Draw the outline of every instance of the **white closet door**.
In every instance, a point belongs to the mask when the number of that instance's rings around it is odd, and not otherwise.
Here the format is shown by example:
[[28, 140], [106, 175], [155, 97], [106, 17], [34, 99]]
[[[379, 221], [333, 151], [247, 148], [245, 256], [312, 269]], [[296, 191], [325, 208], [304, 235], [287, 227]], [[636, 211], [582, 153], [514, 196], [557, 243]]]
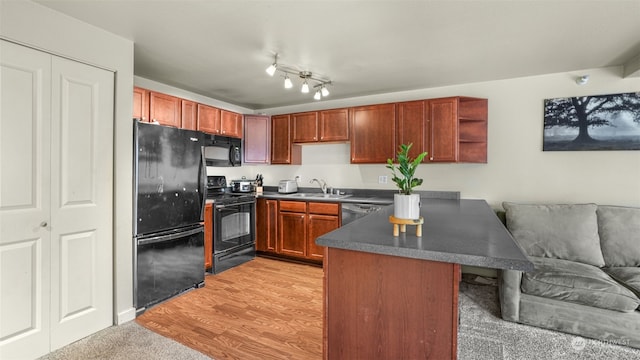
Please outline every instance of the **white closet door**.
[[112, 325], [112, 260], [113, 116], [113, 73], [6, 42], [0, 41], [1, 72], [0, 167], [0, 359], [24, 359], [37, 357]]
[[33, 358], [49, 352], [50, 314], [50, 170], [51, 154], [50, 143], [51, 55], [39, 52], [0, 40], [0, 246], [0, 359], [18, 359]]
[[112, 247], [113, 135], [114, 76], [112, 72], [53, 56], [52, 67], [52, 137], [51, 184], [52, 192], [51, 205], [51, 278], [52, 316], [51, 351], [112, 325], [112, 266], [113, 260]]

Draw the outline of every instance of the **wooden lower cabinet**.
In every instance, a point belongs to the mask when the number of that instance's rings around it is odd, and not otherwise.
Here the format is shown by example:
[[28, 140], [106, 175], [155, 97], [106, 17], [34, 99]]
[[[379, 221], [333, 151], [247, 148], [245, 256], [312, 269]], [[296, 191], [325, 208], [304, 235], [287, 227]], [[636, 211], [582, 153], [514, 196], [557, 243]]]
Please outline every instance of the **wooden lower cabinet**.
[[456, 264], [392, 256], [333, 248], [327, 248], [324, 263], [324, 339], [324, 359], [457, 359], [458, 297], [460, 275], [460, 265]]
[[261, 198], [257, 200], [256, 207], [256, 247], [257, 251], [275, 254], [277, 249], [278, 213], [278, 200]]
[[205, 204], [204, 221], [204, 252], [205, 266], [205, 270], [212, 270], [213, 260], [212, 252], [213, 250], [213, 204]]
[[257, 206], [257, 229], [256, 248], [260, 252], [303, 260], [309, 260], [317, 263], [322, 261], [324, 254], [324, 247], [316, 245], [315, 241], [317, 237], [340, 227], [340, 203], [335, 203], [275, 200], [269, 199], [258, 199]]
[[281, 210], [278, 217], [279, 229], [279, 237], [278, 241], [280, 254], [285, 255], [304, 258], [306, 253], [306, 243], [305, 239], [307, 238], [306, 213], [304, 212], [300, 213], [296, 212], [289, 212]]

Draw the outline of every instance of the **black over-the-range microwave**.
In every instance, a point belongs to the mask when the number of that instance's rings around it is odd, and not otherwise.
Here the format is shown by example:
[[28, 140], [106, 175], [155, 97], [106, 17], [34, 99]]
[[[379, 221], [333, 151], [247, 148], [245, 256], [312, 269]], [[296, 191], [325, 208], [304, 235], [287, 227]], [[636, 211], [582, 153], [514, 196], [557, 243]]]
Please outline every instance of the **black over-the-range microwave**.
[[204, 154], [207, 166], [229, 167], [232, 166], [241, 166], [242, 157], [241, 156], [241, 140], [239, 139], [225, 136], [205, 134], [204, 149]]

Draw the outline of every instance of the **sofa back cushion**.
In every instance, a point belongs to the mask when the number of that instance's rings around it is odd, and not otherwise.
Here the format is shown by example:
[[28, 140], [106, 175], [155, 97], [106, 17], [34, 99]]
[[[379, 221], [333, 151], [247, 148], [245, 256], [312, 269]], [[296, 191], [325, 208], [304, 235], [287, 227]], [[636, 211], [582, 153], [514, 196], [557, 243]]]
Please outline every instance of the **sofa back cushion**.
[[507, 226], [516, 241], [529, 256], [543, 257], [575, 261], [600, 267], [605, 265], [599, 239], [595, 204], [561, 204], [553, 205], [531, 204], [521, 204], [504, 202], [503, 206], [506, 211]]
[[599, 234], [601, 242], [601, 248], [606, 266], [611, 267], [636, 267], [640, 266], [640, 208], [636, 208], [613, 206], [598, 206], [597, 213]]

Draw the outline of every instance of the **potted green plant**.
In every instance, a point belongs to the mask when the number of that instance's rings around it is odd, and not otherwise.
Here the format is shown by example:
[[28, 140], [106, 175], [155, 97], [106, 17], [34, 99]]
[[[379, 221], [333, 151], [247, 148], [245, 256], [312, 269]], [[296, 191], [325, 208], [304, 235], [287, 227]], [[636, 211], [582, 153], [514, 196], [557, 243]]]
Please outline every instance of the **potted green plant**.
[[392, 180], [399, 189], [399, 193], [394, 195], [394, 217], [402, 219], [418, 219], [420, 216], [420, 194], [413, 194], [413, 188], [423, 184], [423, 179], [415, 177], [415, 173], [418, 166], [427, 154], [427, 152], [423, 152], [413, 159], [410, 158], [409, 153], [413, 143], [408, 144], [401, 144], [397, 153], [397, 167], [394, 163], [393, 159], [388, 159], [386, 167], [392, 171]]

